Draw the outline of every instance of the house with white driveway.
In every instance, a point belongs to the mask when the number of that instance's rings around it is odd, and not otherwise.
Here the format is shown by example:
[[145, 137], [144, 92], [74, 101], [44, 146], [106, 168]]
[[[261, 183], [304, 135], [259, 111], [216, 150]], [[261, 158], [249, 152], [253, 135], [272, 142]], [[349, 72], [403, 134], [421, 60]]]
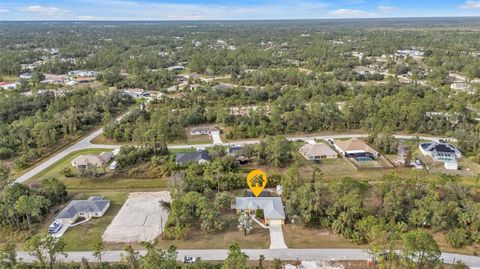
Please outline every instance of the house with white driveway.
[[89, 219], [93, 217], [102, 217], [110, 206], [110, 200], [106, 200], [101, 196], [91, 196], [86, 200], [73, 200], [56, 216], [56, 220], [61, 220], [64, 225], [67, 224], [67, 225], [72, 224], [80, 218]]
[[284, 207], [282, 201], [280, 197], [236, 197], [236, 202], [234, 207], [238, 213], [246, 213], [254, 216], [257, 210], [263, 210], [265, 222], [268, 225], [270, 221], [279, 221], [283, 224], [285, 220], [285, 216]]

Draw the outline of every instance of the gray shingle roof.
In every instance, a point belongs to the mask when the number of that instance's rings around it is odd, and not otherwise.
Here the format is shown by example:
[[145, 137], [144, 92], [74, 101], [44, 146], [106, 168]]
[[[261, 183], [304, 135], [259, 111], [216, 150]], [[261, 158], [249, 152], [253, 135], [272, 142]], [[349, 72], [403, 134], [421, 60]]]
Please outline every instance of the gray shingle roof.
[[262, 209], [264, 212], [264, 217], [267, 219], [281, 219], [281, 220], [285, 219], [284, 207], [280, 197], [236, 197], [236, 203], [235, 208], [241, 210], [253, 210]]
[[83, 213], [94, 212], [101, 212], [109, 205], [110, 201], [102, 198], [98, 196], [92, 196], [87, 200], [73, 200], [57, 215], [56, 219], [67, 218], [72, 218], [78, 213], [85, 212]]
[[210, 161], [211, 159], [207, 151], [202, 150], [202, 151], [193, 152], [183, 153], [177, 153], [176, 156], [176, 163], [179, 164], [186, 164], [190, 162], [198, 162], [201, 160]]

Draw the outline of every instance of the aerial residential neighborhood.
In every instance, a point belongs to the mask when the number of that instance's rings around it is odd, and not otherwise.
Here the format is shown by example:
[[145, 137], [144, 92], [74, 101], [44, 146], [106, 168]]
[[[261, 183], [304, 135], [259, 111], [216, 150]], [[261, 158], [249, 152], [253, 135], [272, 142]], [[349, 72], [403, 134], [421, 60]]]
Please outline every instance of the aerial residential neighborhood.
[[480, 269], [480, 1], [401, 2], [397, 1], [159, 1], [43, 1], [23, 0], [0, 2], [0, 268], [57, 269], [89, 268], [156, 269], [361, 269], [376, 268], [417, 269]]

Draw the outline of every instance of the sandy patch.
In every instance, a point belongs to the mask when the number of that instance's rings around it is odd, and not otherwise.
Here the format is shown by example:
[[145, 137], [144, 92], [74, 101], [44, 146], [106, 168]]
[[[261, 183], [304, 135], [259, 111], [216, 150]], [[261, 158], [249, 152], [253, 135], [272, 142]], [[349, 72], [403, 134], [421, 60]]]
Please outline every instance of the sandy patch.
[[102, 236], [102, 239], [107, 242], [133, 242], [152, 241], [162, 233], [162, 225], [164, 225], [168, 217], [168, 213], [167, 209], [162, 207], [160, 201], [170, 201], [170, 193], [166, 191], [160, 192], [140, 192], [130, 193], [129, 197], [111, 223], [107, 228]]

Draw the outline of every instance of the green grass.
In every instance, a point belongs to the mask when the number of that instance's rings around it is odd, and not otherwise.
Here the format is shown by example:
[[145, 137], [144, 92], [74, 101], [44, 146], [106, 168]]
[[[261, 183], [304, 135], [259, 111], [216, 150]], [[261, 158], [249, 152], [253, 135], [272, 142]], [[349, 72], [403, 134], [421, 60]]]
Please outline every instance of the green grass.
[[[112, 149], [87, 149], [74, 152], [66, 156], [35, 176], [35, 179], [31, 179], [26, 183], [34, 183], [46, 178], [53, 177], [64, 183], [69, 191], [90, 190], [127, 190], [150, 189], [162, 189], [166, 188], [166, 179], [145, 179], [123, 178], [97, 178], [93, 179], [76, 177], [67, 178], [59, 173], [65, 167], [69, 167], [76, 173], [77, 169], [71, 166], [71, 161], [79, 155], [90, 154], [98, 154], [105, 151], [109, 151]], [[108, 168], [106, 168], [108, 174], [109, 173]]]
[[73, 152], [64, 157], [46, 169], [34, 176], [36, 177], [34, 178], [41, 179], [52, 177], [55, 177], [59, 179], [63, 177], [64, 176], [60, 176], [59, 172], [60, 172], [62, 168], [67, 167], [71, 167], [69, 168], [76, 169], [71, 165], [71, 161], [75, 158], [81, 155], [90, 154], [99, 154], [106, 151], [111, 151], [111, 149], [84, 149], [86, 150], [81, 150]]
[[95, 243], [101, 240], [101, 237], [106, 229], [120, 209], [128, 196], [127, 192], [88, 192], [78, 194], [74, 199], [83, 199], [87, 198], [91, 195], [102, 195], [107, 199], [111, 200], [111, 205], [103, 217], [99, 218], [93, 218], [85, 223], [69, 228], [62, 237], [67, 244], [66, 247], [66, 251], [85, 251], [92, 250]]

